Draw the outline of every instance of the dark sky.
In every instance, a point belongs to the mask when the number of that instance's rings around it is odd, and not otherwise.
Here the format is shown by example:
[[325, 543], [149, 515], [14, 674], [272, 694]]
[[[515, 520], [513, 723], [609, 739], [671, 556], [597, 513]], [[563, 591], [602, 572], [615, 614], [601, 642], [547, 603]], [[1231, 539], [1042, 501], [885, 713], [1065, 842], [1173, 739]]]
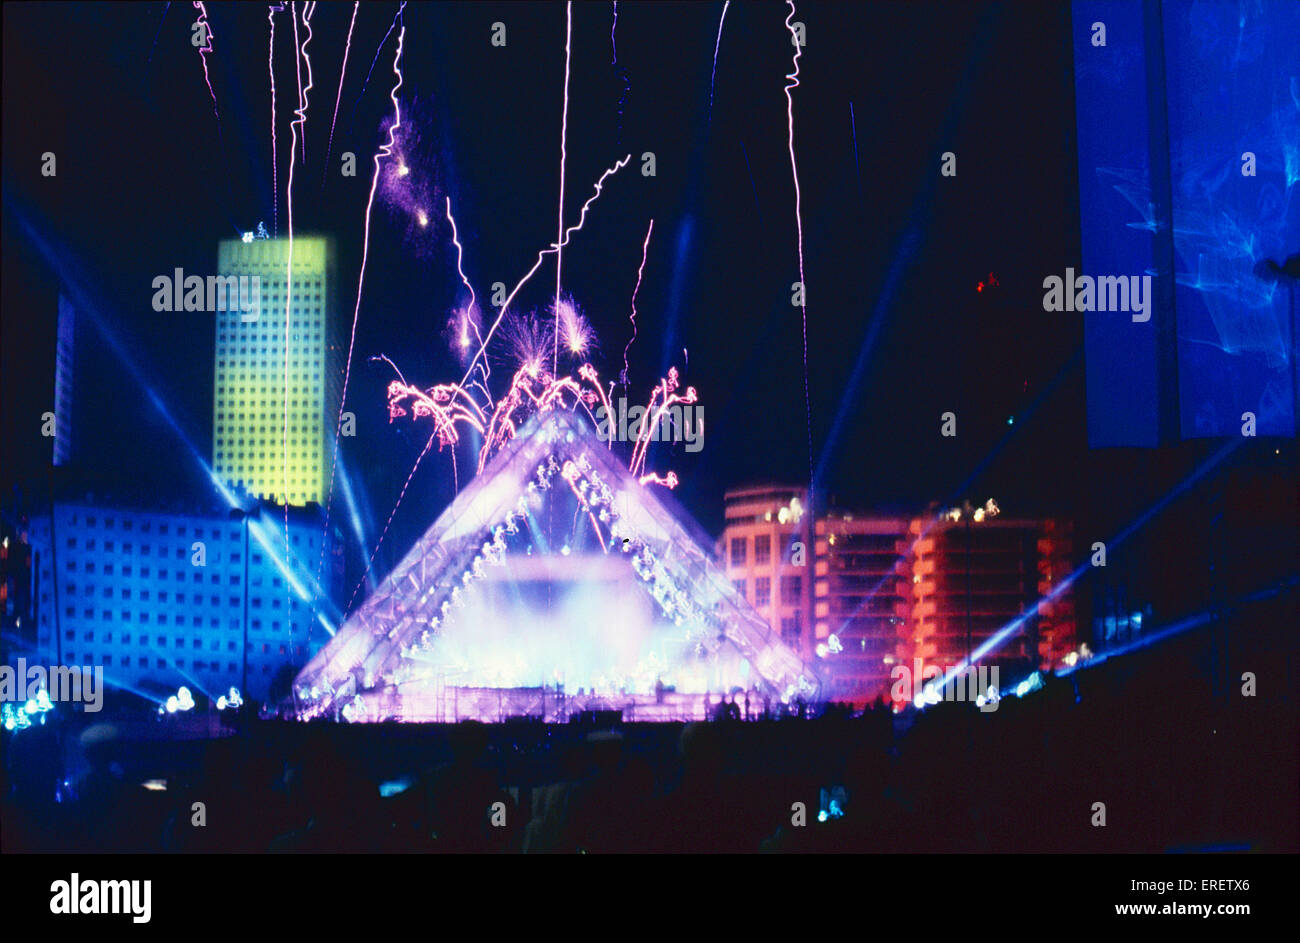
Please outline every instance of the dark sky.
[[[1043, 312], [1041, 280], [1078, 262], [1077, 192], [1068, 8], [1040, 4], [798, 4], [808, 39], [792, 99], [802, 199], [813, 463], [824, 463], [823, 489], [840, 503], [881, 507], [994, 496], [1007, 512], [1069, 511], [1084, 440], [1080, 315]], [[602, 344], [593, 361], [608, 379], [617, 375], [630, 332], [629, 303], [649, 219], [655, 220], [630, 357], [633, 392], [643, 397], [671, 362], [700, 393], [707, 431], [702, 452], [653, 452], [649, 466], [681, 475], [677, 497], [716, 533], [724, 487], [756, 479], [808, 480], [809, 463], [800, 313], [790, 302], [799, 267], [784, 88], [792, 52], [784, 4], [731, 3], [722, 34], [710, 122], [710, 74], [722, 3], [618, 3], [617, 66], [611, 63], [611, 4], [574, 4], [565, 211], [571, 221], [604, 169], [629, 152], [635, 160], [610, 181], [563, 257], [564, 286], [593, 322]], [[150, 280], [160, 273], [214, 271], [217, 241], [273, 218], [266, 6], [209, 3], [215, 48], [208, 58], [221, 132], [190, 35], [196, 11], [183, 4], [97, 4], [4, 5], [3, 487], [41, 480], [50, 455], [38, 416], [52, 405], [57, 274], [19, 219], [34, 227], [87, 292], [202, 455], [211, 457], [212, 315], [152, 312]], [[556, 232], [566, 9], [560, 4], [411, 4], [405, 7], [402, 102], [414, 174], [435, 209], [428, 230], [377, 203], [348, 404], [358, 417], [358, 438], [344, 444], [381, 526], [429, 429], [387, 422], [384, 390], [392, 372], [367, 360], [383, 351], [423, 386], [461, 377], [442, 332], [450, 310], [465, 299], [441, 205], [450, 196], [465, 247], [467, 273], [482, 297], [496, 280], [513, 286]], [[363, 80], [397, 5], [363, 3], [356, 21], [329, 169], [323, 163], [352, 4], [320, 4], [314, 18], [305, 165], [295, 169], [295, 232], [328, 232], [338, 248], [339, 311], [351, 319], [370, 166], [390, 104], [395, 30], [358, 105]], [[192, 460], [118, 358], [92, 337], [79, 381], [78, 435], [93, 476], [116, 473], [161, 490], [203, 489]], [[396, 553], [429, 523], [453, 492], [447, 454], [428, 457], [392, 527]], [[276, 55], [281, 233], [295, 75], [288, 13], [278, 17]], [[514, 307], [544, 307], [554, 289], [554, 262], [546, 262]], [[358, 176], [343, 179], [336, 168], [342, 151], [358, 154]], [[940, 413], [958, 414], [957, 439], [939, 437]], [[40, 154], [57, 153], [58, 177], [40, 176]], [[957, 154], [957, 177], [939, 176], [942, 152]], [[657, 177], [638, 173], [643, 151], [655, 152]], [[506, 47], [489, 44], [493, 22], [507, 24]], [[992, 271], [998, 286], [975, 291]]]

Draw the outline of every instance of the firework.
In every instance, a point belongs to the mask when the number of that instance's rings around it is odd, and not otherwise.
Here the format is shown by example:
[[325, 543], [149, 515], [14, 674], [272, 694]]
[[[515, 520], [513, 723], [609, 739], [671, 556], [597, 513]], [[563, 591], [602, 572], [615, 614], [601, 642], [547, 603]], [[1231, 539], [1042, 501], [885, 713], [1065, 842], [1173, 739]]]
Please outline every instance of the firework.
[[322, 185], [329, 169], [329, 158], [332, 151], [332, 144], [339, 106], [341, 99], [341, 95], [353, 33], [359, 8], [359, 0], [355, 0], [354, 7], [345, 45], [344, 55], [340, 71], [338, 90], [336, 96], [336, 103], [332, 119], [324, 165]]
[[545, 327], [533, 313], [511, 313], [505, 320], [500, 332], [501, 346], [504, 350], [504, 357], [518, 369], [522, 369], [535, 374], [541, 370], [546, 355], [549, 351], [549, 337]]
[[616, 35], [618, 16], [617, 4], [616, 0], [613, 4], [613, 19], [611, 27], [611, 42], [612, 58], [611, 63], [617, 70], [624, 87], [618, 104], [618, 141], [622, 144], [624, 110], [630, 91], [630, 83], [626, 68], [619, 64], [617, 56]]
[[435, 245], [426, 237], [437, 229], [435, 221], [435, 186], [423, 168], [429, 162], [419, 128], [418, 99], [403, 102], [403, 118], [400, 127], [392, 128], [390, 159], [381, 177], [377, 197], [388, 209], [393, 218], [404, 225], [406, 241], [420, 257], [431, 255]]
[[[541, 266], [547, 254], [558, 251], [559, 246], [552, 244], [549, 248], [540, 250], [534, 264], [509, 293], [492, 325], [489, 329], [462, 379], [462, 384], [466, 381], [479, 357], [486, 353], [487, 347], [497, 332], [498, 328], [507, 318], [511, 303], [519, 292]], [[566, 229], [560, 242], [561, 246], [567, 244], [571, 239], [574, 233], [580, 230], [584, 224], [588, 210], [601, 195], [605, 180], [627, 165], [631, 158], [629, 153], [604, 172], [596, 183], [593, 194], [582, 206], [578, 222]]]
[[[393, 69], [397, 79], [389, 96], [394, 106], [394, 120], [389, 129], [388, 141], [376, 153], [374, 159], [374, 171], [363, 224], [363, 249], [347, 357], [345, 363], [343, 382], [335, 431], [329, 481], [325, 506], [325, 530], [327, 533], [337, 462], [337, 455], [353, 355], [355, 350], [356, 332], [364, 284], [366, 265], [369, 250], [371, 213], [379, 180], [382, 159], [391, 155], [393, 144], [393, 136], [402, 121], [398, 93], [403, 81], [400, 65], [405, 33], [404, 24], [398, 35]], [[322, 552], [318, 569], [323, 566], [324, 556], [323, 552], [324, 542], [322, 537]], [[405, 6], [404, 2], [398, 12], [399, 19]]]
[[[515, 317], [510, 325], [530, 347], [530, 354], [514, 373], [509, 387], [489, 413], [463, 384], [442, 384], [425, 390], [408, 383], [388, 358], [384, 358], [400, 376], [388, 386], [388, 406], [390, 422], [409, 415], [416, 419], [432, 419], [434, 423], [433, 439], [438, 441], [440, 451], [461, 441], [456, 424], [466, 423], [483, 437], [476, 470], [481, 472], [492, 455], [516, 436], [518, 428], [531, 416], [555, 409], [582, 410], [599, 426], [598, 415], [612, 417], [610, 403], [597, 372], [590, 363], [583, 363], [575, 376], [555, 376], [544, 370], [547, 332], [534, 316]], [[696, 403], [697, 393], [693, 386], [678, 394], [680, 383], [675, 366], [653, 389], [629, 459], [629, 468], [642, 484], [658, 484], [673, 488], [679, 480], [673, 471], [664, 476], [645, 472], [648, 449], [665, 414], [674, 405]], [[609, 421], [608, 447], [613, 448], [613, 422]]]
[[[561, 300], [561, 285], [562, 251], [564, 243], [564, 206], [566, 150], [567, 146], [567, 121], [569, 97], [569, 84], [571, 52], [572, 16], [572, 4], [568, 1], [566, 8], [565, 72], [562, 117], [557, 237], [556, 247], [556, 283], [554, 304], [558, 316]], [[558, 361], [560, 320], [557, 315], [553, 355], [553, 371], [558, 371]]]
[[218, 129], [220, 134], [220, 117], [214, 90], [211, 83], [207, 59], [212, 51], [215, 36], [208, 21], [208, 16], [204, 2], [194, 1], [193, 6], [201, 12], [196, 23], [202, 24], [205, 44], [199, 47], [199, 52], [205, 80], [212, 101], [213, 111], [218, 123]]
[[291, 324], [291, 304], [293, 288], [293, 250], [294, 246], [292, 193], [294, 174], [294, 156], [299, 140], [299, 130], [303, 136], [303, 146], [305, 151], [305, 125], [310, 91], [312, 87], [311, 66], [307, 51], [312, 35], [310, 19], [317, 5], [313, 2], [304, 5], [303, 21], [307, 34], [300, 47], [298, 43], [298, 24], [296, 4], [289, 5], [294, 26], [295, 61], [302, 59], [307, 62], [308, 78], [306, 89], [302, 88], [299, 74], [299, 106], [295, 111], [295, 120], [290, 122], [291, 138], [290, 162], [286, 191], [286, 204], [288, 223], [287, 275], [285, 298], [284, 369], [284, 401], [282, 446], [283, 450], [284, 534], [286, 559], [290, 554], [288, 469], [289, 415], [290, 389], [289, 385]]
[[727, 11], [729, 6], [730, 0], [726, 0], [720, 17], [713, 58], [710, 85], [709, 112], [708, 110], [710, 126], [713, 104], [717, 62], [724, 22]]
[[555, 326], [566, 351], [574, 357], [584, 357], [595, 343], [595, 334], [590, 324], [570, 298], [561, 298], [553, 310], [552, 315], [556, 322]]
[[785, 22], [795, 48], [792, 63], [792, 72], [786, 75], [787, 83], [783, 89], [787, 99], [788, 143], [795, 193], [795, 209], [800, 280], [800, 307], [801, 313], [805, 396], [807, 424], [807, 445], [810, 488], [813, 477], [810, 392], [809, 388], [806, 301], [806, 286], [804, 264], [801, 194], [794, 144], [794, 127], [792, 89], [799, 87], [799, 60], [802, 48], [792, 22], [796, 12], [793, 0], [787, 0], [790, 10]]
[[273, 200], [273, 230], [278, 237], [278, 169], [276, 114], [276, 88], [274, 74], [274, 52], [275, 24], [274, 15], [278, 12], [283, 12], [283, 4], [273, 4], [268, 6], [269, 41], [268, 68], [271, 102], [271, 118], [272, 170], [273, 184], [272, 188]]
[[636, 298], [640, 287], [648, 253], [648, 247], [653, 230], [654, 222], [653, 217], [650, 221], [643, 245], [643, 253], [641, 263], [637, 275], [637, 280], [632, 295], [630, 320], [633, 328], [632, 335], [625, 347], [623, 359], [623, 370], [620, 376], [620, 383], [626, 388], [628, 381], [628, 352], [637, 335], [636, 314]]

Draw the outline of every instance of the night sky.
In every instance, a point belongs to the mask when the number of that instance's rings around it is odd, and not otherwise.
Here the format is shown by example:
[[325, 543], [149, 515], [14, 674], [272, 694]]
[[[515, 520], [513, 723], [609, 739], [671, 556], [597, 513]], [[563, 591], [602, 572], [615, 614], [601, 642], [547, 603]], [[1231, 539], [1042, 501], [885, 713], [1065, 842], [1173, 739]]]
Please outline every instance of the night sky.
[[[821, 494], [843, 505], [918, 510], [930, 502], [995, 497], [1009, 514], [1072, 511], [1085, 447], [1081, 315], [1043, 312], [1042, 278], [1079, 263], [1069, 9], [1050, 4], [798, 4], [807, 37], [794, 96], [794, 136], [802, 195], [813, 462], [824, 466]], [[634, 402], [674, 363], [700, 392], [706, 431], [702, 452], [658, 447], [649, 468], [679, 472], [678, 498], [716, 534], [725, 487], [755, 480], [809, 480], [800, 311], [790, 301], [799, 273], [784, 86], [793, 53], [783, 4], [730, 4], [722, 33], [710, 116], [710, 74], [722, 3], [619, 3], [613, 65], [611, 4], [574, 4], [564, 218], [571, 224], [603, 170], [630, 153], [563, 254], [563, 282], [601, 337], [593, 361], [606, 379], [617, 377], [630, 332], [629, 305], [649, 219], [655, 219], [630, 359]], [[151, 281], [159, 273], [214, 273], [217, 242], [263, 222], [273, 229], [267, 15], [265, 5], [209, 3], [214, 49], [208, 58], [221, 132], [190, 32], [197, 12], [188, 4], [4, 5], [3, 489], [42, 483], [50, 457], [39, 415], [52, 407], [58, 277], [19, 221], [25, 218], [69, 267], [203, 457], [211, 459], [213, 315], [153, 312]], [[387, 420], [385, 388], [393, 373], [368, 358], [385, 352], [420, 386], [460, 379], [443, 332], [450, 312], [466, 300], [441, 206], [450, 196], [465, 249], [465, 268], [481, 299], [498, 280], [512, 287], [556, 234], [565, 24], [562, 4], [408, 4], [401, 97], [413, 178], [432, 204], [428, 229], [377, 202], [347, 408], [357, 413], [358, 438], [344, 441], [345, 460], [359, 478], [377, 526], [382, 526], [430, 428]], [[352, 4], [320, 4], [314, 17], [305, 164], [294, 171], [295, 230], [335, 239], [340, 315], [351, 320], [372, 158], [392, 107], [394, 29], [358, 102], [364, 77], [398, 6], [367, 2], [357, 17], [328, 171], [323, 162]], [[128, 371], [102, 342], [81, 345], [77, 430], [86, 481], [121, 479], [166, 494], [211, 495], [189, 454]], [[394, 522], [384, 557], [393, 562], [452, 496], [448, 454], [428, 456]], [[295, 79], [289, 16], [280, 14], [275, 35], [281, 236]], [[511, 307], [543, 309], [554, 290], [555, 263], [549, 259]], [[939, 437], [940, 413], [957, 412], [957, 439]], [[357, 154], [357, 177], [339, 175], [339, 153]], [[42, 152], [57, 153], [58, 177], [40, 176]], [[957, 154], [957, 177], [939, 175], [944, 151]], [[655, 152], [657, 177], [640, 175], [642, 152]], [[489, 44], [494, 21], [507, 24], [507, 46]]]

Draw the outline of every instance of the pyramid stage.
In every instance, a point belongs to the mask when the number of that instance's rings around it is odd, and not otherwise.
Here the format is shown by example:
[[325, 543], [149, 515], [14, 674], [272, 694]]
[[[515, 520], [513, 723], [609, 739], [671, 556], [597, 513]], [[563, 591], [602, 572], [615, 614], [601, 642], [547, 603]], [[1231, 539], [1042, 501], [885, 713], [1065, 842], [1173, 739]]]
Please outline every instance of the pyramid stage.
[[293, 686], [293, 715], [303, 719], [326, 717], [353, 722], [453, 722], [466, 719], [494, 722], [522, 716], [557, 722], [587, 711], [621, 711], [625, 720], [702, 720], [724, 692], [753, 707], [816, 699], [820, 681], [732, 586], [711, 557], [711, 540], [664, 490], [639, 483], [581, 414], [551, 410], [533, 417], [461, 492], [374, 592], [298, 675]]

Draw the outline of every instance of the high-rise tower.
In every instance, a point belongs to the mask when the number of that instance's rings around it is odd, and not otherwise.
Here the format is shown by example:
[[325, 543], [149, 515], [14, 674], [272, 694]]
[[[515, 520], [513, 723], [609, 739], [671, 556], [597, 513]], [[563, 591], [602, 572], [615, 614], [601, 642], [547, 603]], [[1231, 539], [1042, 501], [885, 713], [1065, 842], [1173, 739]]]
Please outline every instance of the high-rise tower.
[[223, 481], [256, 497], [295, 505], [324, 502], [329, 473], [330, 441], [336, 420], [336, 385], [330, 367], [329, 307], [332, 254], [328, 240], [322, 237], [295, 237], [292, 241], [292, 276], [289, 270], [290, 241], [286, 239], [226, 240], [219, 244], [218, 274], [260, 278], [260, 302], [252, 311], [217, 311], [215, 328], [214, 471]]

